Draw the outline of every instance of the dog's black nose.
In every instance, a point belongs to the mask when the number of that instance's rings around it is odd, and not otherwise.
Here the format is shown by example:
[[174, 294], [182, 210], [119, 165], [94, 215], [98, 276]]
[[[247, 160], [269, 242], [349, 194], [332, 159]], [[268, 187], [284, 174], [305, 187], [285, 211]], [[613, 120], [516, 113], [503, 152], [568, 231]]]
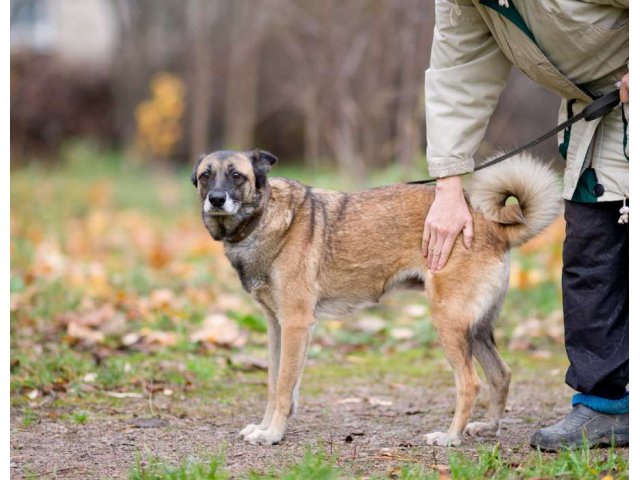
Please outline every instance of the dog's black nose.
[[226, 193], [224, 192], [212, 192], [214, 191], [210, 192], [209, 191], [208, 198], [211, 205], [217, 208], [221, 208], [224, 204], [226, 200]]

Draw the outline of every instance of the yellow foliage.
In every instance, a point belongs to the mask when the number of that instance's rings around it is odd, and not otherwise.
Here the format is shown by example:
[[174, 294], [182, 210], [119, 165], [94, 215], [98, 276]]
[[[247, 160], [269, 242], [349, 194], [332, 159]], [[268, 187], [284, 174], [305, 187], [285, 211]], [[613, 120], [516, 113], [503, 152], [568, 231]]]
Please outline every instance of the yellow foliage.
[[151, 98], [145, 100], [136, 107], [135, 112], [137, 131], [135, 146], [144, 156], [166, 158], [173, 154], [182, 137], [182, 129], [180, 123], [185, 110], [184, 93], [184, 86], [182, 80], [174, 75], [166, 72], [157, 74], [152, 78], [150, 86]]
[[529, 254], [549, 249], [552, 246], [559, 246], [561, 250], [562, 241], [564, 240], [565, 224], [563, 217], [558, 217], [555, 221], [544, 230], [541, 234], [536, 236], [521, 247], [521, 251], [526, 254]]

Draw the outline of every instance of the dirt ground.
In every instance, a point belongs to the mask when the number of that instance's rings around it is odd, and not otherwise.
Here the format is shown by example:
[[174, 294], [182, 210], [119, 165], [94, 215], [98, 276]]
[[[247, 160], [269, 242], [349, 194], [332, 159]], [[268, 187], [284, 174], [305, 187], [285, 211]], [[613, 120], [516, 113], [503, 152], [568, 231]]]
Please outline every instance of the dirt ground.
[[[27, 476], [73, 478], [125, 478], [139, 455], [143, 461], [150, 456], [177, 463], [189, 459], [201, 459], [224, 450], [226, 469], [234, 476], [242, 476], [250, 471], [262, 472], [277, 471], [299, 461], [308, 449], [338, 456], [338, 464], [352, 475], [384, 475], [406, 461], [435, 467], [447, 463], [447, 448], [426, 446], [421, 436], [428, 431], [446, 429], [454, 409], [454, 390], [450, 372], [443, 368], [427, 374], [423, 386], [416, 382], [396, 383], [391, 375], [380, 378], [352, 378], [340, 381], [316, 394], [305, 393], [304, 380], [297, 415], [292, 420], [282, 444], [269, 447], [248, 445], [236, 433], [247, 424], [258, 420], [264, 403], [265, 387], [255, 382], [243, 386], [236, 398], [155, 396], [151, 405], [147, 399], [128, 399], [115, 406], [95, 406], [90, 421], [85, 424], [74, 424], [60, 420], [42, 420], [28, 427], [22, 426], [20, 411], [13, 411], [11, 422], [11, 438], [12, 478]], [[557, 420], [568, 411], [571, 391], [563, 385], [563, 372], [556, 368], [538, 375], [532, 370], [515, 371], [507, 412], [499, 440], [502, 457], [517, 463], [532, 453], [527, 441], [534, 430]], [[495, 445], [495, 440], [466, 437], [458, 450], [473, 456], [479, 447]], [[473, 417], [480, 418], [486, 409], [487, 393], [483, 386]], [[312, 386], [315, 374], [324, 367], [320, 365], [311, 365], [305, 379]]]

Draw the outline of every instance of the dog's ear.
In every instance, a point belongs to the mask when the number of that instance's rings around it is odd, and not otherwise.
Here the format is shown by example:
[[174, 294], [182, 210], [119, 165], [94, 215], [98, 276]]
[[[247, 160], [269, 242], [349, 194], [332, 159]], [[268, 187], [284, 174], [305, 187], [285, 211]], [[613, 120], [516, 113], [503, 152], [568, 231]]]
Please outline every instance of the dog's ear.
[[256, 178], [256, 188], [261, 189], [266, 183], [266, 178], [267, 174], [275, 163], [277, 162], [277, 157], [271, 153], [257, 149], [256, 149], [249, 153], [252, 163]]
[[196, 186], [197, 188], [197, 170], [199, 166], [202, 161], [206, 156], [205, 154], [202, 154], [196, 161], [191, 174], [191, 181], [195, 188]]

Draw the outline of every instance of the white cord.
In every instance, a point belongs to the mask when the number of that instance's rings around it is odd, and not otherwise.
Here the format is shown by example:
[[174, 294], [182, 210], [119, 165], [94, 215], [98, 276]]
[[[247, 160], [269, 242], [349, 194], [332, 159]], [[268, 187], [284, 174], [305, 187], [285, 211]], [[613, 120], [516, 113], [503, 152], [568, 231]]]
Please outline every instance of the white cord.
[[622, 214], [618, 220], [619, 225], [620, 224], [628, 224], [629, 222], [629, 212], [628, 199], [626, 196], [623, 201], [623, 205], [618, 212]]

